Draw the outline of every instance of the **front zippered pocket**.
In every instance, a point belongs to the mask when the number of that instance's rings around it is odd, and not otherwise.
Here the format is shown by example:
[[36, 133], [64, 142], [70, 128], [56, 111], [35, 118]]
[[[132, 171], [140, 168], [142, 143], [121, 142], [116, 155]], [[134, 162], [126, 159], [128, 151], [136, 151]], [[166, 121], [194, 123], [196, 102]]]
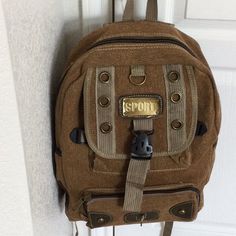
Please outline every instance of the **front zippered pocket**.
[[[165, 189], [155, 189], [151, 190], [151, 189], [144, 190], [143, 194], [149, 195], [154, 194], [166, 194], [177, 193], [186, 191], [190, 191], [195, 192], [198, 196], [200, 202], [200, 191], [196, 188], [191, 186], [188, 186], [179, 188]], [[99, 193], [91, 193], [91, 199], [111, 198], [121, 198], [125, 195], [124, 194], [123, 192], [120, 192], [116, 193], [103, 194]]]
[[87, 194], [86, 200], [84, 200], [84, 209], [86, 209], [88, 220], [88, 225], [93, 228], [104, 226], [115, 225], [145, 223], [167, 221], [191, 221], [196, 218], [200, 202], [200, 191], [196, 188], [192, 186], [179, 186], [181, 187], [161, 188], [145, 188], [143, 196], [142, 208], [141, 212], [123, 212], [123, 206], [124, 194], [122, 191], [110, 192], [101, 190], [98, 192], [91, 192]]

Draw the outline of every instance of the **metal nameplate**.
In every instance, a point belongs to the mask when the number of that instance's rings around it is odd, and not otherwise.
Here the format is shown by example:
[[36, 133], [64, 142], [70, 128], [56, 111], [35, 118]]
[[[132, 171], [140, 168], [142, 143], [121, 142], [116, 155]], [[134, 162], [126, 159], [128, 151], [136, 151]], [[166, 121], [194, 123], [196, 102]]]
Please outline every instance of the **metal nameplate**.
[[133, 118], [149, 118], [158, 116], [162, 111], [162, 97], [158, 95], [146, 95], [141, 94], [137, 95], [130, 95], [121, 97], [119, 101], [120, 109], [120, 114], [122, 117]]

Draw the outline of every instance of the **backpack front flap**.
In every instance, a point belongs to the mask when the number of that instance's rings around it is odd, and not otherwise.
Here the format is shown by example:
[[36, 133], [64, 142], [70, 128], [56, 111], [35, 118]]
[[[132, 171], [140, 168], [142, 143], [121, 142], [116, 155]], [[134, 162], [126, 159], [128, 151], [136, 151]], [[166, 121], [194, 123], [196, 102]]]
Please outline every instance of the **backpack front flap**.
[[[192, 66], [176, 65], [157, 65], [153, 64], [147, 65], [134, 65], [130, 65], [101, 67], [92, 68], [88, 70], [84, 87], [84, 110], [85, 130], [88, 143], [92, 150], [99, 156], [110, 160], [119, 159], [129, 159], [132, 145], [132, 141], [135, 135], [134, 133], [142, 130], [151, 132], [153, 152], [152, 155], [153, 159], [177, 155], [185, 151], [190, 145], [195, 135], [197, 120], [198, 101], [197, 96], [197, 87], [194, 72]], [[103, 79], [107, 80], [104, 83]], [[141, 84], [135, 84], [136, 82]]]

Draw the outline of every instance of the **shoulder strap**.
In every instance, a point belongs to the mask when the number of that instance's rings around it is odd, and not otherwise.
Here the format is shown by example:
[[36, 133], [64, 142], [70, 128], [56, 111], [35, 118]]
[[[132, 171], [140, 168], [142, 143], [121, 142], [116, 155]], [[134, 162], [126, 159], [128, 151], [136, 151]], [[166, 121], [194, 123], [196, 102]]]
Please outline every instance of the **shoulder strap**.
[[116, 7], [115, 4], [115, 0], [112, 0], [112, 23], [116, 22], [115, 21], [115, 11]]
[[165, 222], [164, 231], [163, 232], [163, 236], [171, 236], [172, 231], [173, 227], [173, 222]]
[[157, 21], [158, 17], [158, 7], [157, 0], [148, 0], [146, 11], [146, 20], [151, 21]]
[[[146, 20], [151, 21], [157, 21], [158, 15], [158, 7], [157, 0], [148, 0], [147, 4], [146, 13]], [[134, 0], [127, 0], [127, 1], [124, 12], [123, 17], [123, 21], [133, 21], [134, 19]]]
[[123, 17], [123, 21], [130, 21], [134, 20], [134, 0], [127, 0], [126, 5], [124, 11]]

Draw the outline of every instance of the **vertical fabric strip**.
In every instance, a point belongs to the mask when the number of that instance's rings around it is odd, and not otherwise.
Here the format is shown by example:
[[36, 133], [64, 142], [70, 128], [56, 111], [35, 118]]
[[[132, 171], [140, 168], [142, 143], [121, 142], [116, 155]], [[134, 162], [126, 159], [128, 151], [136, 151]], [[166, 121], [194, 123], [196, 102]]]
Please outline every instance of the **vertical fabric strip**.
[[143, 65], [132, 65], [131, 68], [131, 76], [137, 77], [136, 76], [138, 77], [139, 76], [145, 76], [145, 66]]
[[129, 163], [129, 165], [126, 182], [125, 193], [125, 197], [123, 209], [124, 211], [139, 212], [141, 211], [141, 208], [143, 196], [143, 190], [146, 178], [147, 173], [150, 167], [150, 160], [143, 160], [131, 159]]
[[[96, 68], [96, 86], [95, 90], [96, 96], [96, 119], [97, 125], [96, 123], [97, 131], [97, 146], [99, 150], [106, 154], [115, 154], [116, 150], [116, 145], [115, 122], [115, 68], [113, 67], [105, 67], [101, 68]], [[112, 125], [112, 129], [111, 132], [105, 134], [101, 132], [100, 128], [101, 124], [106, 123], [104, 122], [108, 122]], [[110, 105], [107, 107], [103, 107], [99, 105], [98, 101], [101, 96], [105, 96], [109, 98], [110, 100]], [[110, 74], [110, 78], [108, 82], [107, 83], [103, 83], [99, 80], [99, 76], [102, 72], [106, 72]]]
[[[125, 192], [125, 196], [123, 209], [124, 211], [139, 212], [141, 211], [141, 207], [143, 198], [143, 191], [146, 178], [148, 171], [150, 168], [150, 160], [142, 160], [132, 159], [131, 157], [129, 164], [126, 180]], [[152, 131], [153, 129], [153, 120], [151, 119], [143, 119], [139, 120], [134, 120], [133, 123], [134, 131]]]
[[[166, 90], [167, 112], [167, 135], [168, 147], [168, 151], [175, 151], [177, 150], [186, 143], [187, 139], [186, 128], [186, 92], [182, 65], [166, 65], [164, 66], [163, 66], [165, 82]], [[178, 72], [180, 76], [178, 80], [174, 82], [171, 82], [168, 78], [168, 74], [173, 71], [174, 71]], [[174, 130], [171, 126], [171, 124], [174, 120], [178, 120], [182, 122], [183, 123], [183, 127], [182, 128], [178, 130]], [[181, 94], [181, 100], [177, 103], [173, 103], [170, 98], [173, 93], [177, 93]]]
[[[190, 132], [191, 133], [195, 134], [197, 125], [198, 109], [198, 97], [197, 86], [195, 77], [194, 72], [194, 70], [192, 66], [186, 66], [188, 77], [191, 89], [192, 101], [192, 124]], [[193, 129], [195, 130], [192, 130]]]
[[133, 130], [136, 131], [151, 131], [153, 128], [153, 120], [151, 119], [140, 119], [138, 120], [134, 120], [133, 123]]

